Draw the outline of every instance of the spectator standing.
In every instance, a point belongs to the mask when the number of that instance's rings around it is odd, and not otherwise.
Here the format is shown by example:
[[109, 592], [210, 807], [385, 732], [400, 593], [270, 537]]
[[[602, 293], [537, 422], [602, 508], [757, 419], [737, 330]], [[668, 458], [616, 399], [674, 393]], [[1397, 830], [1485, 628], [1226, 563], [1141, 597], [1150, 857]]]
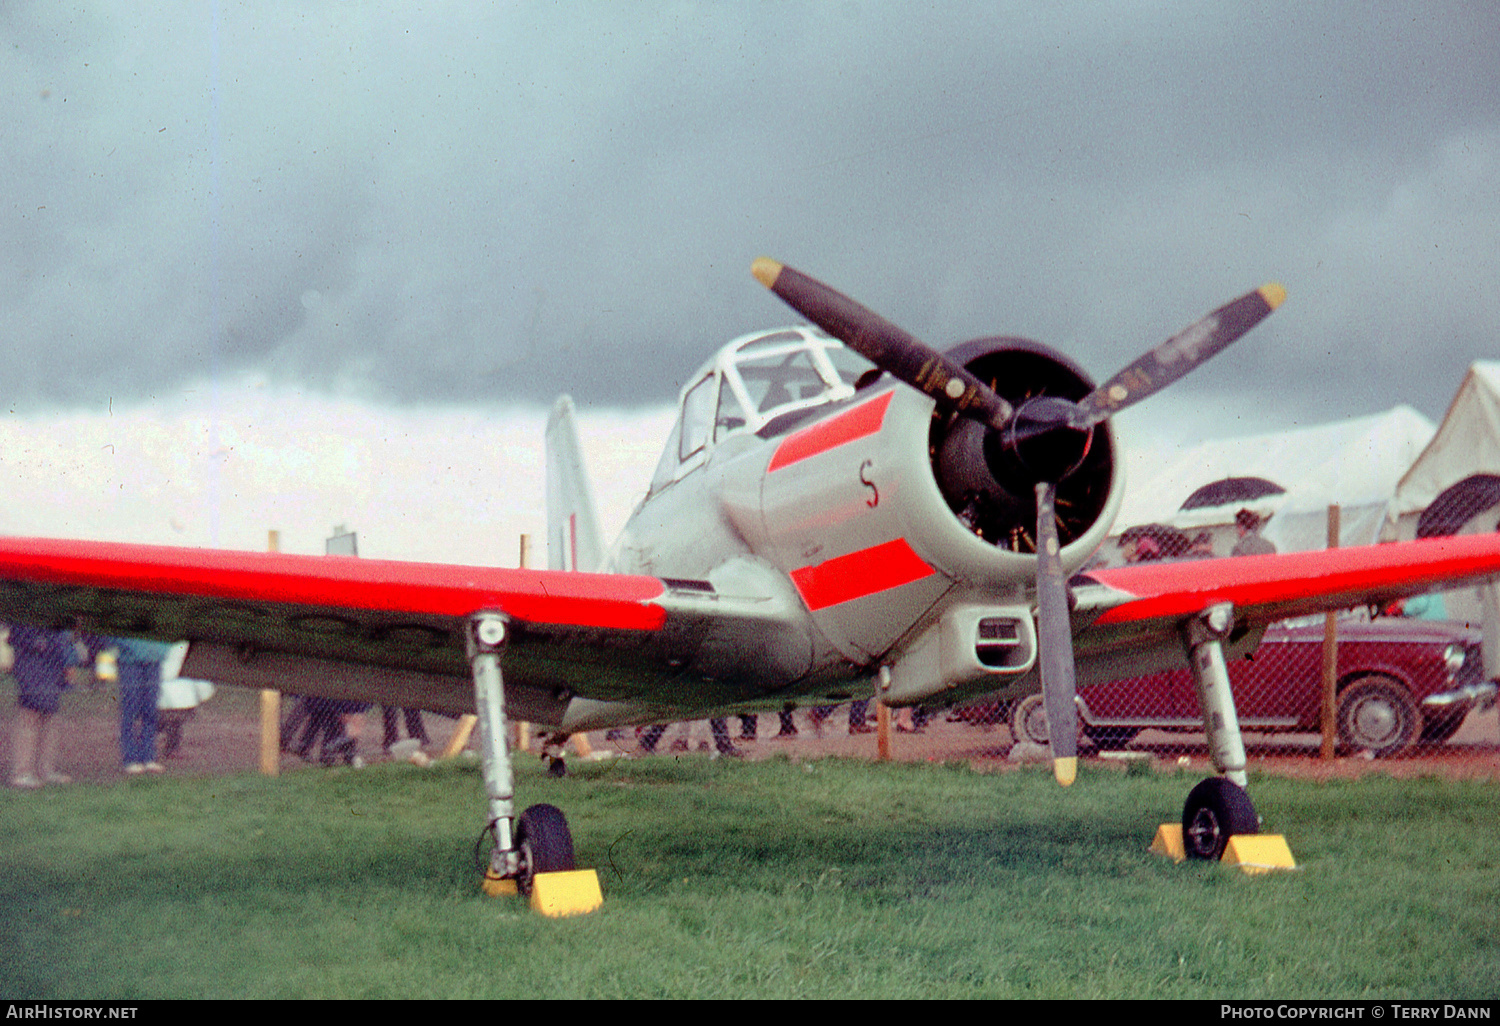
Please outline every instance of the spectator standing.
[[119, 686], [121, 723], [120, 740], [123, 767], [127, 774], [160, 773], [164, 769], [156, 758], [156, 741], [162, 664], [171, 650], [171, 644], [142, 639], [114, 638]]
[[[296, 755], [307, 761], [313, 761], [313, 749], [321, 745], [317, 761], [326, 766], [334, 766], [340, 763], [360, 769], [365, 764], [357, 751], [365, 716], [370, 704], [349, 700], [339, 700], [323, 697], [310, 696], [302, 698], [303, 718], [306, 724], [300, 741], [294, 749]], [[289, 726], [284, 729], [283, 738], [289, 741], [293, 728]]]
[[1277, 550], [1274, 544], [1262, 536], [1260, 532], [1269, 517], [1263, 517], [1248, 508], [1242, 508], [1236, 513], [1235, 521], [1239, 539], [1232, 550], [1231, 555], [1236, 556], [1275, 554]]
[[59, 733], [58, 713], [61, 695], [68, 685], [67, 669], [83, 661], [78, 644], [69, 633], [21, 625], [0, 629], [0, 667], [8, 661], [17, 685], [18, 709], [12, 744], [13, 764], [12, 787], [32, 790], [47, 783], [68, 784], [72, 779], [56, 769]]
[[391, 748], [399, 742], [398, 717], [404, 720], [407, 737], [418, 741], [420, 746], [425, 747], [431, 743], [426, 731], [421, 709], [382, 706], [382, 750], [388, 758], [391, 754]]

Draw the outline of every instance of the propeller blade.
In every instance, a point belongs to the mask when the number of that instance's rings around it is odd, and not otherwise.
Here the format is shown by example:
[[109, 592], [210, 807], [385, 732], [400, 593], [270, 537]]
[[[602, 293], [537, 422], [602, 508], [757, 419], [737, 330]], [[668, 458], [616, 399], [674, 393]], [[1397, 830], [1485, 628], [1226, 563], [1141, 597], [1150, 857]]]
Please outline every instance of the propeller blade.
[[888, 373], [932, 398], [942, 408], [996, 428], [1004, 426], [1013, 414], [1012, 406], [963, 367], [874, 312], [819, 281], [769, 258], [759, 257], [752, 263], [752, 273], [761, 283], [799, 313]]
[[1096, 425], [1115, 413], [1136, 403], [1176, 381], [1241, 337], [1278, 307], [1285, 298], [1285, 289], [1277, 283], [1269, 283], [1224, 305], [1143, 355], [1080, 401], [1078, 415], [1072, 426], [1080, 429]]
[[1056, 779], [1064, 787], [1074, 782], [1077, 762], [1076, 684], [1072, 634], [1065, 579], [1055, 514], [1055, 483], [1044, 482], [1036, 485], [1038, 566], [1037, 570], [1038, 634], [1040, 673]]

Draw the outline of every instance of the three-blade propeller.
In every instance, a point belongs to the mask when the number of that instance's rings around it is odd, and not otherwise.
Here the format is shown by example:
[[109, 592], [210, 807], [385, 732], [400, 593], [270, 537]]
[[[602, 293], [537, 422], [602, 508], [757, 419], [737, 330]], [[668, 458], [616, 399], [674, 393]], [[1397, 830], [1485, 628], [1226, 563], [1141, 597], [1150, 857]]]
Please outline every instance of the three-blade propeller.
[[1089, 449], [1093, 428], [1113, 415], [1170, 385], [1244, 335], [1283, 301], [1286, 292], [1274, 282], [1233, 300], [1146, 353], [1077, 402], [1043, 394], [1015, 407], [959, 364], [863, 306], [813, 278], [762, 256], [751, 265], [756, 278], [795, 310], [888, 373], [932, 398], [939, 408], [986, 426], [984, 454], [993, 469], [1008, 455], [1028, 469], [1035, 491], [1037, 515], [1037, 618], [1040, 672], [1056, 777], [1061, 784], [1071, 784], [1076, 770], [1077, 740], [1076, 685], [1066, 575], [1054, 506], [1058, 483], [1076, 469]]

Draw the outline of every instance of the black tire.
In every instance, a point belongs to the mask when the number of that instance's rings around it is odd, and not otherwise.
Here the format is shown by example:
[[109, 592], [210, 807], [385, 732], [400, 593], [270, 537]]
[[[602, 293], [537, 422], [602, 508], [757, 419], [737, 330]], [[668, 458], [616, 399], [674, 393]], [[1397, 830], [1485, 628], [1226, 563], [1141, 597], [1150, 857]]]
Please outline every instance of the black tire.
[[1185, 804], [1182, 818], [1183, 840], [1186, 853], [1191, 859], [1219, 860], [1231, 836], [1242, 834], [1255, 834], [1259, 832], [1259, 820], [1248, 794], [1241, 788], [1222, 776], [1206, 779], [1193, 788]]
[[521, 858], [520, 873], [517, 882], [520, 893], [527, 895], [531, 894], [534, 875], [539, 873], [569, 871], [575, 869], [572, 838], [563, 813], [553, 805], [539, 804], [527, 808], [522, 814], [517, 825], [515, 843]]
[[1084, 729], [1087, 737], [1102, 751], [1117, 751], [1126, 748], [1140, 733], [1140, 729], [1127, 727], [1086, 727]]
[[1421, 715], [1409, 691], [1397, 681], [1389, 677], [1373, 674], [1355, 679], [1340, 692], [1337, 709], [1337, 731], [1339, 740], [1346, 748], [1357, 751], [1369, 751], [1379, 758], [1394, 755], [1408, 748], [1423, 732]]
[[1013, 741], [1017, 743], [1026, 742], [1043, 746], [1050, 745], [1050, 735], [1046, 718], [1045, 705], [1042, 695], [1034, 694], [1026, 696], [1012, 704], [1008, 724], [1012, 734]]

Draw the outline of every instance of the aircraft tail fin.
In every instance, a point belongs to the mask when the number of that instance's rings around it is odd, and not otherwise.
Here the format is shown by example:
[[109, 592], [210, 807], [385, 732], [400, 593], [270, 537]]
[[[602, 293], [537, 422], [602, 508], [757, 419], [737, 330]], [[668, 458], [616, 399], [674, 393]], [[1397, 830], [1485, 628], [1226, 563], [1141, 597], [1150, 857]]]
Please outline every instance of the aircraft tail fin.
[[596, 510], [584, 465], [574, 417], [574, 405], [570, 396], [562, 395], [554, 403], [546, 428], [546, 498], [548, 521], [548, 569], [592, 572], [602, 569], [604, 557]]

